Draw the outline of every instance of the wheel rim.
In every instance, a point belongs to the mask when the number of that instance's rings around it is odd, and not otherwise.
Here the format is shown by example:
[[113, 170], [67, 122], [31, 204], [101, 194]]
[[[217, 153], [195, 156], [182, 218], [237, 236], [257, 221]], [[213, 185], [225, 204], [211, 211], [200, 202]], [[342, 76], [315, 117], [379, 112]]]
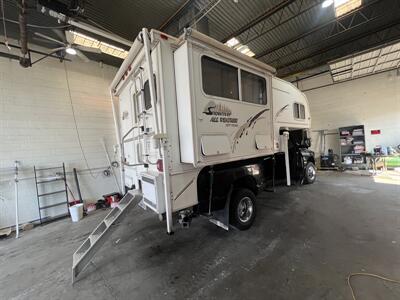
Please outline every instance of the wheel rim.
[[251, 218], [253, 214], [254, 208], [252, 200], [248, 197], [245, 197], [241, 199], [238, 205], [238, 216], [240, 221], [244, 223], [248, 222]]
[[307, 172], [308, 177], [310, 180], [314, 180], [316, 175], [316, 171], [314, 167], [313, 166], [309, 166]]

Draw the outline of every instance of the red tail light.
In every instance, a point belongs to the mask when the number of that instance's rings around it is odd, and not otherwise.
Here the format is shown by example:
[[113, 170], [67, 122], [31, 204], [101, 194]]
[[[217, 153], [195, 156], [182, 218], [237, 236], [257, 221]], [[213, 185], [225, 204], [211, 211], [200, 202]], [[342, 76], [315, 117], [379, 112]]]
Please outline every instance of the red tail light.
[[159, 172], [163, 172], [163, 161], [162, 159], [158, 159], [157, 162], [157, 169]]

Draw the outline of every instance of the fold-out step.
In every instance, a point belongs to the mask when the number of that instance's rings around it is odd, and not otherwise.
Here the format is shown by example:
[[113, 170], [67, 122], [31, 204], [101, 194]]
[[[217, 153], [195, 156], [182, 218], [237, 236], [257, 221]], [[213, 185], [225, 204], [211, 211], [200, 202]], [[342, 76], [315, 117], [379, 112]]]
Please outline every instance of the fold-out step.
[[122, 198], [117, 207], [113, 208], [110, 212], [94, 230], [73, 255], [72, 278], [72, 282], [74, 283], [79, 274], [84, 270], [96, 253], [104, 243], [109, 235], [111, 234], [112, 230], [110, 230], [116, 226], [112, 226], [115, 222], [120, 221], [124, 215], [126, 215], [127, 211], [137, 205], [140, 201], [142, 197], [141, 193], [135, 190], [134, 191], [130, 191]]

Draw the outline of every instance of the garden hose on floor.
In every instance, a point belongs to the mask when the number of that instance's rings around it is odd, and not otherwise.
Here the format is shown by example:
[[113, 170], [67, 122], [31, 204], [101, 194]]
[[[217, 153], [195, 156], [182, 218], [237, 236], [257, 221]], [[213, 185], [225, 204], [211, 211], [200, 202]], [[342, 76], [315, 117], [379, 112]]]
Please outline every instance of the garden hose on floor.
[[353, 300], [357, 300], [356, 296], [355, 295], [354, 290], [351, 284], [351, 278], [355, 276], [361, 276], [377, 278], [381, 280], [393, 283], [400, 284], [400, 280], [397, 280], [384, 277], [376, 274], [368, 273], [350, 273], [347, 278], [347, 282], [349, 287], [350, 288]]

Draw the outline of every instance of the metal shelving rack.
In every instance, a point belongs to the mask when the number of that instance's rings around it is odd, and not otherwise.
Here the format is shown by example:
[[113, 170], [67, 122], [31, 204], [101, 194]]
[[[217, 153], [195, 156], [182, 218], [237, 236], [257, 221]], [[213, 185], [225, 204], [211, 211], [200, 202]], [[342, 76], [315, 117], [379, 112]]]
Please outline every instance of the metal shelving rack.
[[[365, 137], [365, 130], [364, 125], [356, 125], [352, 126], [343, 127], [339, 128], [340, 157], [340, 160], [342, 168], [366, 167], [366, 158], [364, 154], [366, 150]], [[352, 161], [351, 165], [344, 162], [345, 157], [349, 157]], [[362, 146], [364, 147], [363, 151], [356, 151], [355, 148], [357, 146]]]
[[[40, 224], [61, 218], [69, 215], [69, 209], [68, 190], [67, 186], [66, 177], [65, 165], [64, 163], [59, 167], [54, 167], [37, 169], [34, 165], [35, 185], [36, 183], [37, 201], [38, 205], [39, 215]], [[62, 205], [66, 205], [68, 211], [64, 214], [44, 219], [42, 216], [42, 211], [47, 209]], [[42, 186], [46, 184], [52, 183], [59, 181], [63, 181], [64, 185], [64, 189], [51, 192], [43, 193], [39, 194], [39, 186]], [[45, 197], [56, 194], [65, 194], [65, 199], [64, 201], [46, 205], [41, 207], [41, 201], [42, 197]], [[48, 179], [42, 176], [38, 176], [38, 172], [52, 171], [52, 170], [56, 171], [57, 170], [62, 171], [62, 176], [60, 175], [52, 176], [55, 178]]]

